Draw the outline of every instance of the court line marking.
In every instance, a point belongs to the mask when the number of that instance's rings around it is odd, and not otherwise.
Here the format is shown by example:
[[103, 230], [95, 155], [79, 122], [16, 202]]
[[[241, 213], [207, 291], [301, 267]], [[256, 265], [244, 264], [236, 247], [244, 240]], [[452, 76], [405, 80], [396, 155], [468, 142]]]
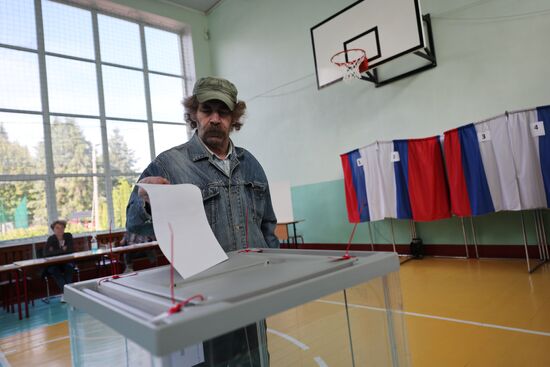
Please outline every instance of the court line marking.
[[0, 351], [0, 366], [3, 367], [11, 367], [11, 366], [7, 359], [2, 351]]
[[317, 363], [319, 367], [328, 367], [328, 366], [325, 362], [321, 357], [318, 356], [314, 358], [315, 362]]
[[287, 340], [295, 345], [301, 349], [305, 351], [305, 350], [309, 350], [309, 347], [298, 340], [288, 335], [273, 329], [269, 328], [267, 328], [267, 332], [270, 333], [274, 334], [283, 338]]
[[[274, 334], [283, 338], [292, 343], [304, 351], [309, 350], [309, 346], [308, 346], [296, 339], [286, 334], [273, 329], [267, 328], [267, 332], [270, 333]], [[319, 356], [315, 357], [314, 358], [315, 363], [316, 362], [319, 367], [328, 367], [328, 366], [324, 360]]]
[[34, 344], [31, 344], [28, 348], [24, 349], [12, 349], [6, 352], [6, 355], [11, 354], [18, 352], [23, 352], [37, 348], [47, 344], [63, 340], [69, 338], [69, 336], [64, 336], [62, 337], [61, 337]]
[[[410, 312], [404, 311], [394, 310], [395, 313], [403, 314], [403, 315], [420, 317], [424, 318], [433, 319], [452, 322], [471, 325], [490, 328], [536, 335], [546, 336], [550, 336], [550, 332], [548, 332], [533, 330], [517, 328], [493, 324], [464, 320], [446, 317]], [[359, 305], [349, 303], [349, 307], [368, 309], [370, 310], [386, 312], [388, 309], [369, 306]], [[316, 302], [338, 305], [342, 306], [346, 305], [342, 302], [331, 301], [325, 300], [316, 300]]]

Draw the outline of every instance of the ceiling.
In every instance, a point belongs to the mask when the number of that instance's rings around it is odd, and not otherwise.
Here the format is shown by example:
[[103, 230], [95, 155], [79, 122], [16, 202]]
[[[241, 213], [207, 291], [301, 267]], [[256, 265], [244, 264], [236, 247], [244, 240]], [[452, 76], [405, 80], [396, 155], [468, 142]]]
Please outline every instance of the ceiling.
[[223, 0], [163, 0], [163, 2], [171, 3], [177, 5], [183, 6], [189, 8], [200, 11], [201, 12], [206, 13], [215, 6]]

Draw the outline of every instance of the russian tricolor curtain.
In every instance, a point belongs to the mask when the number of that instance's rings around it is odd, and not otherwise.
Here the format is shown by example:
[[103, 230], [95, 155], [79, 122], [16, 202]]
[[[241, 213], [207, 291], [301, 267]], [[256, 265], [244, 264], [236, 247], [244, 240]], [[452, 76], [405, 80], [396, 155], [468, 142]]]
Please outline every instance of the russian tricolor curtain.
[[550, 207], [550, 119], [550, 105], [530, 110], [504, 114], [488, 120], [463, 126], [444, 133], [443, 156], [439, 137], [378, 142], [342, 155], [348, 217], [350, 222], [376, 221], [386, 218], [411, 219], [418, 221], [431, 221], [450, 217], [451, 213], [458, 216], [475, 216], [503, 210], [519, 210], [545, 208]]
[[419, 221], [428, 221], [446, 218], [450, 217], [450, 207], [440, 144], [438, 136], [424, 139], [399, 140], [392, 142], [378, 142], [357, 150], [341, 155], [344, 172], [344, 178], [349, 222], [377, 221], [385, 218], [412, 219]]
[[444, 147], [446, 164], [449, 181], [452, 211], [454, 215], [463, 216], [479, 215], [504, 210], [521, 210], [545, 208], [549, 207], [550, 187], [550, 141], [546, 133], [546, 127], [550, 125], [550, 106], [502, 115], [490, 120], [468, 125], [445, 132]]
[[[408, 188], [401, 191], [408, 193], [408, 197], [412, 214], [412, 219], [416, 221], [432, 221], [451, 217], [448, 189], [446, 181], [441, 148], [439, 137], [434, 136], [429, 138], [394, 141], [394, 145], [399, 146], [399, 156], [400, 160], [394, 163], [405, 173], [401, 176], [406, 180], [399, 185]], [[403, 155], [407, 158], [402, 159]]]

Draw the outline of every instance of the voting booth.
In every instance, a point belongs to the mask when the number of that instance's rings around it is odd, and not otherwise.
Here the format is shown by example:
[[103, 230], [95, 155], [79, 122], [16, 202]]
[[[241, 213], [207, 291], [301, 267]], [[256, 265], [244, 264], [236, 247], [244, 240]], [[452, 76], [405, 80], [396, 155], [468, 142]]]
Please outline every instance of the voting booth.
[[[115, 279], [107, 278], [71, 284], [65, 287], [65, 299], [69, 304], [69, 320], [73, 366], [357, 366], [410, 366], [406, 330], [402, 308], [398, 271], [400, 263], [395, 253], [351, 252], [352, 258], [342, 260], [340, 251], [263, 249], [262, 252], [231, 252], [227, 260], [201, 273], [184, 280], [175, 273], [173, 293], [170, 266], [152, 269]], [[227, 355], [227, 343], [233, 343], [231, 352]], [[179, 310], [174, 309], [174, 300], [181, 303]]]

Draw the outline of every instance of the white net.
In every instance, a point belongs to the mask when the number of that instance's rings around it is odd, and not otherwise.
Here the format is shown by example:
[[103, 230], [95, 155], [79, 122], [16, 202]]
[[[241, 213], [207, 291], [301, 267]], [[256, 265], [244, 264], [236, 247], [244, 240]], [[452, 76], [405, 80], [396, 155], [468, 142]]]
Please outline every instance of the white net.
[[331, 58], [331, 62], [340, 68], [344, 83], [349, 83], [362, 78], [361, 77], [360, 66], [365, 61], [366, 55], [364, 50], [360, 49], [351, 49], [349, 50], [342, 51], [336, 54]]

